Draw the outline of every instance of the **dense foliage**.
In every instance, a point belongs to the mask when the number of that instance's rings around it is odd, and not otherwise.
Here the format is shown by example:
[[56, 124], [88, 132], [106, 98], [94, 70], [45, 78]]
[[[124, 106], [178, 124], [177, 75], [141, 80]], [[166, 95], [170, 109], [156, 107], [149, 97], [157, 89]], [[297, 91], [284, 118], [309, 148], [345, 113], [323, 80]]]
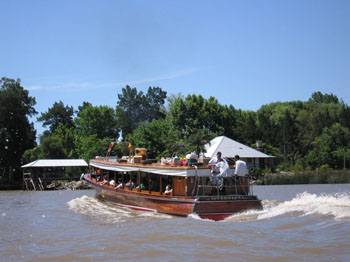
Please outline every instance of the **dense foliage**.
[[40, 158], [83, 158], [87, 161], [98, 155], [105, 155], [111, 142], [117, 140], [121, 133], [126, 142], [117, 144], [110, 154], [121, 156], [127, 154], [129, 142], [135, 146], [148, 148], [149, 157], [158, 159], [163, 156], [170, 156], [174, 153], [183, 154], [190, 151], [203, 152], [205, 143], [217, 136], [224, 135], [247, 145], [254, 145], [257, 140], [262, 140], [265, 153], [276, 156], [276, 165], [282, 170], [303, 171], [319, 169], [340, 169], [349, 167], [350, 159], [350, 107], [333, 94], [313, 93], [308, 101], [277, 102], [263, 105], [256, 112], [236, 109], [233, 105], [221, 105], [215, 97], [206, 98], [193, 94], [185, 97], [180, 94], [168, 96], [160, 87], [150, 87], [145, 94], [127, 85], [117, 97], [116, 108], [105, 106], [95, 106], [85, 101], [75, 112], [73, 107], [65, 106], [61, 101], [56, 103], [38, 118], [48, 130], [41, 134], [39, 146], [35, 146], [35, 130], [26, 117], [36, 113], [34, 109], [35, 99], [28, 96], [28, 92], [21, 87], [19, 81], [3, 78], [1, 92], [0, 147], [1, 167], [18, 166], [22, 155], [24, 163]]
[[26, 150], [35, 147], [35, 138], [36, 132], [33, 126], [33, 123], [30, 123], [28, 117], [35, 115], [37, 113], [34, 108], [35, 103], [35, 98], [29, 96], [28, 91], [22, 87], [19, 79], [15, 80], [6, 78], [2, 78], [0, 81], [1, 86], [0, 91], [0, 168], [1, 174], [10, 170], [18, 176], [20, 173], [21, 157]]

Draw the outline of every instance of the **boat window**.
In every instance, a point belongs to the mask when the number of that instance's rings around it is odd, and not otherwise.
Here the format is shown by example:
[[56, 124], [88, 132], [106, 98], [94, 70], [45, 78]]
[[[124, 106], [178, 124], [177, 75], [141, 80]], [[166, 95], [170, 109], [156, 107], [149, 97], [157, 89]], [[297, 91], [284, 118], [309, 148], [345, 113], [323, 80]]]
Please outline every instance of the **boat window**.
[[131, 179], [133, 183], [133, 187], [139, 186], [138, 185], [138, 175], [137, 177], [138, 173], [136, 172], [131, 172]]
[[163, 176], [162, 177], [162, 192], [164, 192], [166, 188], [167, 185], [171, 185], [169, 186], [173, 187], [172, 178], [173, 177], [165, 175]]
[[148, 190], [149, 188], [148, 174], [143, 172], [141, 174], [141, 182], [143, 185], [145, 189], [143, 190]]
[[122, 173], [120, 172], [116, 172], [116, 181], [118, 184], [122, 183]]
[[160, 192], [160, 179], [159, 175], [154, 174], [150, 174], [150, 183], [151, 191], [156, 192]]

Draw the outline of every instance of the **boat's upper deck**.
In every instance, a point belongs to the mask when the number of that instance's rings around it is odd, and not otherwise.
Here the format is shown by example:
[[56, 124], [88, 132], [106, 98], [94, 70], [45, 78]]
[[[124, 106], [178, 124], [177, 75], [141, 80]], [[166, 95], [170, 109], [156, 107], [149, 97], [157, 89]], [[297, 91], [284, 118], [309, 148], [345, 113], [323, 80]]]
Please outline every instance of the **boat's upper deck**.
[[156, 163], [145, 164], [141, 163], [135, 163], [119, 162], [114, 159], [99, 158], [97, 159], [90, 160], [90, 166], [97, 168], [106, 169], [112, 171], [127, 172], [138, 171], [150, 173], [166, 175], [175, 176], [189, 177], [198, 176], [203, 176], [207, 177], [210, 176], [210, 167], [207, 165], [194, 165], [190, 166], [170, 165], [165, 165], [158, 162]]

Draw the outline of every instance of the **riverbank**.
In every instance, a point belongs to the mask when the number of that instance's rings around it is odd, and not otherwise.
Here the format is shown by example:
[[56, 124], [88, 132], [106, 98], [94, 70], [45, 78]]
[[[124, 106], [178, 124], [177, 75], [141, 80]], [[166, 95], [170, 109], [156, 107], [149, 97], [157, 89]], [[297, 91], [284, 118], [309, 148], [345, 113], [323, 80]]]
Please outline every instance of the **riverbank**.
[[266, 174], [256, 180], [258, 185], [278, 185], [301, 184], [343, 184], [350, 183], [350, 170], [324, 170], [322, 171], [308, 171], [300, 172], [296, 173], [288, 172], [273, 174]]

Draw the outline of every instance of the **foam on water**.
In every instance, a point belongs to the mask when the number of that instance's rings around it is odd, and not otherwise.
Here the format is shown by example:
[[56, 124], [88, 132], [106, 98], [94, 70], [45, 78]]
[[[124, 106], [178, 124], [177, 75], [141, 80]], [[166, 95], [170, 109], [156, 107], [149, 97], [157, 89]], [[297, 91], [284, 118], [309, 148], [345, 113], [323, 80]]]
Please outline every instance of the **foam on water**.
[[332, 216], [336, 220], [341, 220], [350, 219], [350, 197], [349, 193], [324, 194], [318, 195], [305, 192], [300, 194], [299, 194], [291, 200], [279, 203], [278, 201], [272, 201], [266, 200], [262, 201], [264, 209], [262, 210], [250, 210], [230, 217], [225, 220], [230, 222], [235, 221], [240, 222], [256, 220], [269, 219], [279, 216], [286, 215], [297, 215], [299, 216], [316, 215]]
[[[288, 201], [280, 202], [273, 200], [262, 200], [263, 210], [249, 210], [229, 217], [224, 220], [224, 222], [238, 222], [253, 221], [273, 218], [279, 216], [287, 215], [292, 216], [298, 216], [319, 215], [330, 216], [337, 220], [350, 220], [350, 193], [324, 194], [312, 194], [305, 192], [295, 196], [294, 198]], [[78, 213], [94, 217], [108, 223], [118, 223], [127, 221], [127, 218], [133, 217], [148, 218], [148, 217], [165, 219], [172, 218], [172, 216], [151, 212], [136, 211], [126, 208], [117, 207], [109, 203], [101, 201], [94, 197], [83, 196], [72, 200], [67, 203], [70, 209]], [[203, 220], [196, 213], [189, 216], [192, 219], [198, 219]]]
[[171, 216], [161, 214], [152, 212], [146, 212], [136, 211], [126, 208], [117, 207], [107, 202], [99, 201], [97, 198], [84, 195], [83, 197], [77, 198], [71, 200], [67, 203], [70, 209], [78, 213], [88, 216], [96, 218], [106, 223], [117, 223], [126, 222], [128, 218], [133, 217], [144, 217], [170, 218]]

